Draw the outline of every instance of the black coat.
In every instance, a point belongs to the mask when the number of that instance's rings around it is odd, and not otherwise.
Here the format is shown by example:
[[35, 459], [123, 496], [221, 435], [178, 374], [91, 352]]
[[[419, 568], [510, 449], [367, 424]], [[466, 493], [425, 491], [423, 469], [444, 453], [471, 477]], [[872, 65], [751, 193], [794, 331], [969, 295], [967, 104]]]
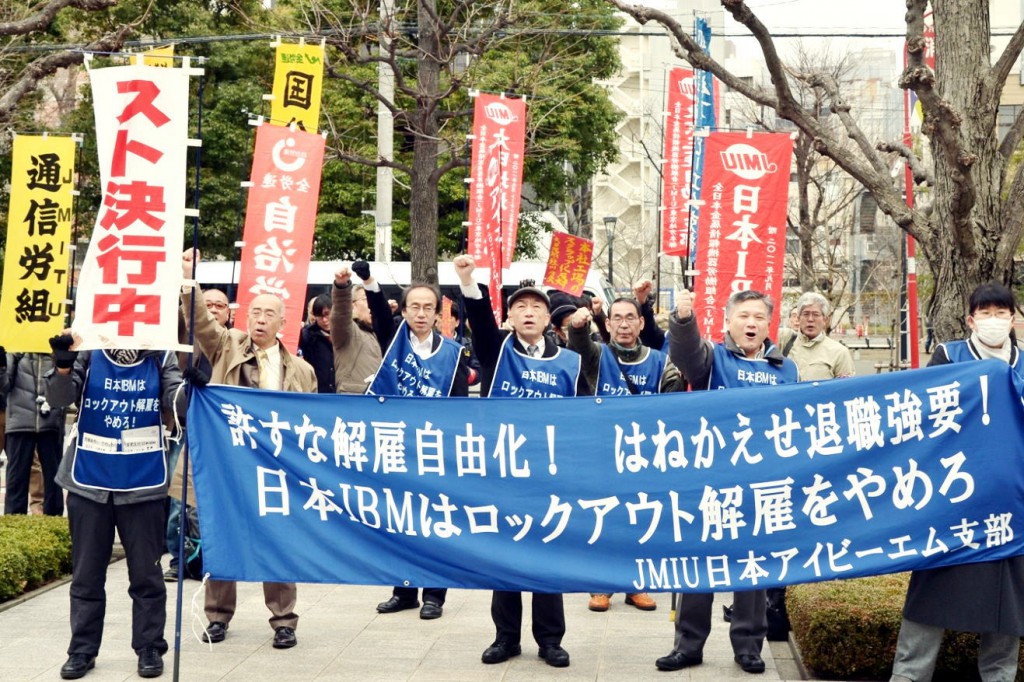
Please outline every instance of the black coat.
[[330, 337], [324, 334], [315, 321], [304, 326], [300, 332], [300, 338], [298, 346], [299, 356], [312, 366], [317, 379], [318, 393], [332, 394], [336, 392], [335, 380], [334, 353]]
[[[1024, 555], [1007, 559], [916, 571], [912, 573], [903, 613], [904, 617], [915, 622], [958, 631], [997, 633], [1007, 635], [1024, 636]], [[930, 366], [950, 363], [941, 344], [928, 362]]]

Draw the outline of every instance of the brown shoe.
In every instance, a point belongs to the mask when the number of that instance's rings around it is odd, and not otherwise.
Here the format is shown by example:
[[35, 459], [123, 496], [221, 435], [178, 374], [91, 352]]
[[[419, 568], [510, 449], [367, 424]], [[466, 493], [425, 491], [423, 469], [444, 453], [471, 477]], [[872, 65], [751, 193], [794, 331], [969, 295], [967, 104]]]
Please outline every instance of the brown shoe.
[[628, 594], [625, 598], [625, 602], [636, 607], [637, 609], [645, 611], [653, 611], [657, 609], [657, 604], [654, 599], [650, 597], [647, 593], [635, 593], [633, 594]]
[[588, 606], [589, 610], [597, 612], [604, 612], [608, 610], [610, 605], [610, 595], [606, 594], [592, 594]]

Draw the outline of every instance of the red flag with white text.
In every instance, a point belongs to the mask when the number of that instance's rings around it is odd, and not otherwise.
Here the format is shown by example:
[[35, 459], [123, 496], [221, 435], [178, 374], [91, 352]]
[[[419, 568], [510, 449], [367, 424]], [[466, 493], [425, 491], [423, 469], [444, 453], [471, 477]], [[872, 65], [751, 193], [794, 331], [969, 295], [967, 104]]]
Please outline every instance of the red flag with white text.
[[[285, 321], [281, 341], [293, 353], [297, 347], [304, 311], [308, 269], [311, 256], [325, 145], [323, 136], [285, 127], [264, 124], [258, 127], [247, 203], [237, 302], [243, 314], [255, 295], [273, 293], [284, 301]], [[242, 314], [236, 321], [236, 326], [245, 330], [245, 318]]]
[[521, 198], [525, 140], [526, 104], [524, 100], [480, 93], [475, 99], [470, 178], [471, 189], [469, 202], [468, 251], [480, 266], [490, 268], [489, 294], [496, 321], [500, 324], [502, 315], [501, 284], [503, 271], [513, 260]]
[[666, 255], [682, 256], [688, 252], [690, 210], [688, 204], [690, 196], [693, 155], [693, 139], [696, 93], [696, 84], [693, 69], [673, 68], [669, 73], [667, 86], [662, 177], [661, 251]]
[[[723, 337], [726, 301], [733, 293], [743, 290], [754, 290], [769, 294], [777, 304], [781, 296], [784, 273], [788, 192], [793, 141], [788, 134], [716, 133], [709, 134], [706, 142], [703, 193], [705, 203], [700, 215], [700, 245], [696, 265], [699, 274], [695, 290], [695, 312], [703, 337], [720, 342]], [[776, 304], [769, 329], [769, 337], [775, 340], [779, 321], [779, 308]]]

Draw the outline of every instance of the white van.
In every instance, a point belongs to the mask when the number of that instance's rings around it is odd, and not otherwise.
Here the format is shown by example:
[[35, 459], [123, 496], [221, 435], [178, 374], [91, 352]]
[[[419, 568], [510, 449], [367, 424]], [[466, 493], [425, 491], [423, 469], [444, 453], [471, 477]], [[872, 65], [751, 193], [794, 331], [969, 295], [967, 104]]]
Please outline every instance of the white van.
[[[237, 261], [201, 261], [197, 268], [197, 279], [202, 286], [220, 288], [228, 293], [229, 299], [234, 300], [239, 276], [239, 269]], [[402, 289], [411, 284], [411, 265], [408, 261], [398, 262], [378, 262], [371, 261], [370, 265], [373, 276], [390, 298], [398, 298]], [[311, 261], [309, 265], [306, 301], [321, 293], [329, 292], [336, 271], [343, 265], [352, 261]], [[537, 261], [519, 261], [513, 263], [503, 276], [503, 292], [506, 297], [519, 286], [520, 281], [531, 279], [540, 287], [546, 268], [546, 263]], [[601, 272], [591, 269], [585, 281], [584, 296], [601, 298], [605, 311], [617, 295]], [[438, 280], [443, 293], [453, 299], [459, 296], [459, 280], [450, 261], [438, 262]], [[489, 277], [489, 268], [477, 268], [473, 274], [478, 282], [486, 284]], [[358, 276], [353, 276], [354, 281], [359, 281]]]

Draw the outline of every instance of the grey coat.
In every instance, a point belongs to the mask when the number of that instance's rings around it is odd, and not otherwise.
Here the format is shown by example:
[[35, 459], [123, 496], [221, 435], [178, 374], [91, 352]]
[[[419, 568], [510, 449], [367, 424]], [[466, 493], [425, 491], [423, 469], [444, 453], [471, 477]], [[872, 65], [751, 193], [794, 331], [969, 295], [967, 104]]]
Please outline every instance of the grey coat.
[[[123, 505], [165, 498], [167, 494], [169, 475], [165, 479], [164, 486], [135, 491], [115, 492], [80, 486], [75, 483], [71, 474], [77, 446], [77, 422], [69, 434], [64, 455], [54, 480], [66, 490], [101, 504], [107, 504], [112, 494], [114, 504]], [[80, 351], [72, 371], [67, 375], [54, 371], [47, 377], [46, 396], [49, 403], [56, 409], [62, 409], [75, 402], [80, 402], [89, 373], [90, 361], [93, 351]], [[140, 351], [139, 358], [154, 358], [161, 363], [161, 403], [164, 410], [176, 410], [183, 423], [186, 405], [185, 390], [177, 391], [183, 380], [174, 352], [154, 351]]]
[[7, 396], [6, 433], [54, 431], [62, 432], [64, 428], [65, 410], [55, 408], [49, 404], [42, 405], [38, 399], [45, 396], [45, 378], [54, 368], [51, 354], [29, 353], [7, 353], [7, 370], [0, 374], [0, 394]]
[[[1007, 635], [1024, 636], [1024, 555], [1001, 560], [916, 571], [912, 573], [903, 613], [904, 617], [915, 622], [958, 631], [996, 633]], [[929, 366], [946, 364], [950, 362], [940, 345], [929, 362]]]

